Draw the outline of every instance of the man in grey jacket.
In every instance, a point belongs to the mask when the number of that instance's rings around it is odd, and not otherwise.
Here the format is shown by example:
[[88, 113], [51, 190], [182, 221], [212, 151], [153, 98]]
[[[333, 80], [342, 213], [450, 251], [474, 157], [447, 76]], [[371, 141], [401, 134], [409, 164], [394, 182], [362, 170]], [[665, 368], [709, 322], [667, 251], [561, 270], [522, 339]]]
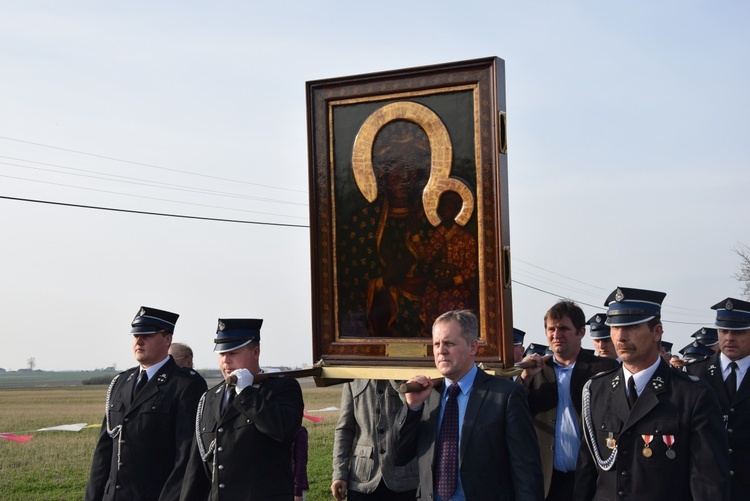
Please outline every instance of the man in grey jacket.
[[365, 500], [414, 501], [419, 480], [416, 458], [404, 466], [396, 467], [388, 446], [396, 415], [404, 404], [396, 382], [383, 380], [355, 380], [343, 386], [342, 393], [340, 417], [336, 428], [333, 455], [333, 481], [331, 487], [332, 494], [337, 501], [345, 499], [349, 501]]

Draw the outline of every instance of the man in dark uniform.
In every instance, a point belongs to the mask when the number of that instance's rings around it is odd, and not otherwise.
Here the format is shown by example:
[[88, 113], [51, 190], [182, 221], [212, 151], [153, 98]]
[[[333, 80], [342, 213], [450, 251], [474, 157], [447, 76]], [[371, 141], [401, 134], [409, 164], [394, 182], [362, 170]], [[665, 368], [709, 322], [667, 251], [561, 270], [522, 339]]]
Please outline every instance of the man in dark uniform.
[[606, 323], [606, 314], [598, 313], [587, 321], [587, 325], [589, 325], [590, 334], [597, 356], [615, 359], [617, 359], [617, 355], [610, 337], [610, 327]]
[[614, 359], [596, 356], [593, 351], [581, 349], [581, 342], [586, 332], [586, 319], [583, 311], [575, 302], [564, 300], [553, 305], [546, 313], [544, 319], [545, 331], [553, 356], [547, 358], [536, 354], [528, 355], [525, 360], [534, 360], [535, 366], [523, 371], [521, 378], [526, 390], [541, 454], [542, 469], [544, 476], [545, 497], [547, 501], [572, 499], [578, 452], [581, 442], [580, 420], [581, 404], [581, 390], [590, 377], [602, 371], [618, 366]]
[[673, 343], [662, 340], [660, 344], [660, 350], [659, 355], [669, 364], [671, 364], [672, 355], [671, 350], [672, 352]]
[[709, 348], [714, 354], [720, 351], [718, 333], [716, 328], [709, 328], [703, 327], [691, 335], [697, 342], [704, 346]]
[[731, 500], [750, 500], [750, 378], [746, 377], [750, 364], [750, 303], [732, 298], [728, 298], [711, 307], [717, 311], [716, 324], [720, 351], [706, 359], [694, 362], [684, 368], [688, 373], [698, 376], [714, 388], [720, 403], [726, 427], [730, 453]]
[[659, 355], [659, 345], [663, 330], [660, 318], [661, 305], [666, 293], [620, 287], [606, 301], [612, 340], [622, 363], [621, 367], [593, 377], [583, 390], [583, 416], [584, 443], [580, 448], [574, 497], [575, 501], [585, 501], [595, 499], [672, 500], [727, 500], [729, 496], [729, 455], [719, 406], [714, 392], [696, 377], [672, 369]]
[[85, 497], [86, 501], [101, 500], [178, 500], [184, 474], [188, 461], [197, 404], [206, 387], [205, 381], [194, 371], [179, 367], [168, 352], [178, 314], [147, 307], [142, 307], [132, 322], [133, 350], [139, 365], [117, 375], [108, 388], [104, 421], [94, 455]]
[[195, 437], [180, 500], [256, 500], [292, 501], [294, 497], [294, 480], [292, 468], [292, 446], [302, 421], [304, 403], [300, 386], [296, 379], [281, 376], [268, 378], [254, 385], [255, 376], [262, 372], [259, 365], [261, 319], [219, 319], [214, 351], [219, 354], [219, 364], [226, 381], [208, 390], [200, 400], [195, 425]]
[[524, 343], [525, 331], [523, 331], [514, 327], [513, 330], [513, 339], [514, 359], [514, 363], [520, 362], [523, 358], [525, 349], [523, 343]]

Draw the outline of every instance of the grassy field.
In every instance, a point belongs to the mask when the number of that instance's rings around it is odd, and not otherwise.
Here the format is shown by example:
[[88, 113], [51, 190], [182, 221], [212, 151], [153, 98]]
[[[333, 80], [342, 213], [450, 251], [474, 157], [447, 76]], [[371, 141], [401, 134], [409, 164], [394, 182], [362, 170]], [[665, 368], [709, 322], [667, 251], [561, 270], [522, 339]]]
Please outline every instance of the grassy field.
[[[35, 438], [24, 444], [0, 439], [0, 501], [54, 500], [81, 500], [84, 493], [92, 456], [103, 415], [106, 386], [76, 386], [63, 388], [0, 389], [0, 433], [32, 434]], [[331, 461], [334, 429], [338, 418], [338, 410], [311, 414], [325, 418], [323, 422], [317, 423], [304, 419], [303, 424], [309, 431], [309, 452], [308, 473], [310, 488], [308, 499], [312, 501], [333, 499], [329, 491], [331, 479]], [[317, 389], [311, 379], [301, 379], [306, 409], [313, 410], [340, 405], [341, 385]], [[77, 432], [31, 432], [40, 428], [72, 423], [90, 423], [98, 426]]]

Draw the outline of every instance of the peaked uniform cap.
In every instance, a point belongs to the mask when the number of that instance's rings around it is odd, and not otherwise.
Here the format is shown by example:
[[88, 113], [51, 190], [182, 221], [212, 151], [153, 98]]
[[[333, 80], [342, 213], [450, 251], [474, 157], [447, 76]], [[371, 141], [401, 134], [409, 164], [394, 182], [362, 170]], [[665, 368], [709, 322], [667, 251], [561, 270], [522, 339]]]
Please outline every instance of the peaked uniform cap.
[[711, 307], [711, 308], [717, 311], [715, 326], [716, 328], [728, 330], [741, 330], [750, 329], [750, 302], [745, 301], [733, 298], [728, 298]]
[[131, 323], [131, 329], [130, 333], [134, 335], [143, 335], [152, 334], [163, 331], [173, 333], [179, 314], [144, 306], [142, 306]]
[[647, 322], [661, 315], [661, 305], [666, 293], [641, 289], [619, 287], [610, 294], [604, 305], [608, 307], [606, 324], [610, 326], [625, 326], [634, 325]]
[[705, 346], [712, 346], [718, 344], [718, 333], [717, 329], [713, 328], [704, 328], [706, 327], [700, 329], [691, 335], [697, 341]]
[[544, 356], [549, 346], [546, 345], [531, 343], [524, 352], [523, 357], [527, 356], [531, 354], [536, 353], [540, 355], [540, 356]]
[[590, 329], [590, 337], [593, 339], [605, 339], [611, 337], [610, 332], [610, 327], [605, 323], [607, 318], [606, 313], [597, 313], [586, 322]]
[[661, 347], [663, 347], [664, 348], [666, 353], [671, 354], [673, 343], [664, 341], [662, 339], [661, 343]]
[[260, 330], [263, 320], [261, 319], [219, 319], [216, 334], [214, 352], [221, 353], [234, 350], [246, 345], [253, 341], [260, 341]]
[[513, 328], [513, 345], [515, 346], [519, 346], [523, 345], [525, 333], [526, 332], [516, 328]]
[[697, 341], [695, 341], [688, 345], [678, 352], [686, 359], [692, 359], [709, 357], [714, 354], [713, 350], [702, 344]]

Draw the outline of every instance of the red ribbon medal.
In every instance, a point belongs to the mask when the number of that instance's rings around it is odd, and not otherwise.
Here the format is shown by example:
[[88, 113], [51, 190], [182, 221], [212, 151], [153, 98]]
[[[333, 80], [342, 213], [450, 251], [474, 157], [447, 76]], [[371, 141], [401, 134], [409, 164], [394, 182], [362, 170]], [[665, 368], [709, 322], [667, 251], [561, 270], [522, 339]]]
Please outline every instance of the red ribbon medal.
[[662, 437], [663, 441], [667, 446], [668, 448], [666, 452], [666, 455], [668, 459], [675, 459], [676, 455], [675, 451], [671, 448], [675, 440], [673, 435], [663, 435]]
[[642, 435], [643, 440], [645, 445], [642, 451], [643, 456], [647, 458], [649, 458], [652, 456], [653, 452], [650, 448], [650, 444], [654, 437], [653, 435]]

